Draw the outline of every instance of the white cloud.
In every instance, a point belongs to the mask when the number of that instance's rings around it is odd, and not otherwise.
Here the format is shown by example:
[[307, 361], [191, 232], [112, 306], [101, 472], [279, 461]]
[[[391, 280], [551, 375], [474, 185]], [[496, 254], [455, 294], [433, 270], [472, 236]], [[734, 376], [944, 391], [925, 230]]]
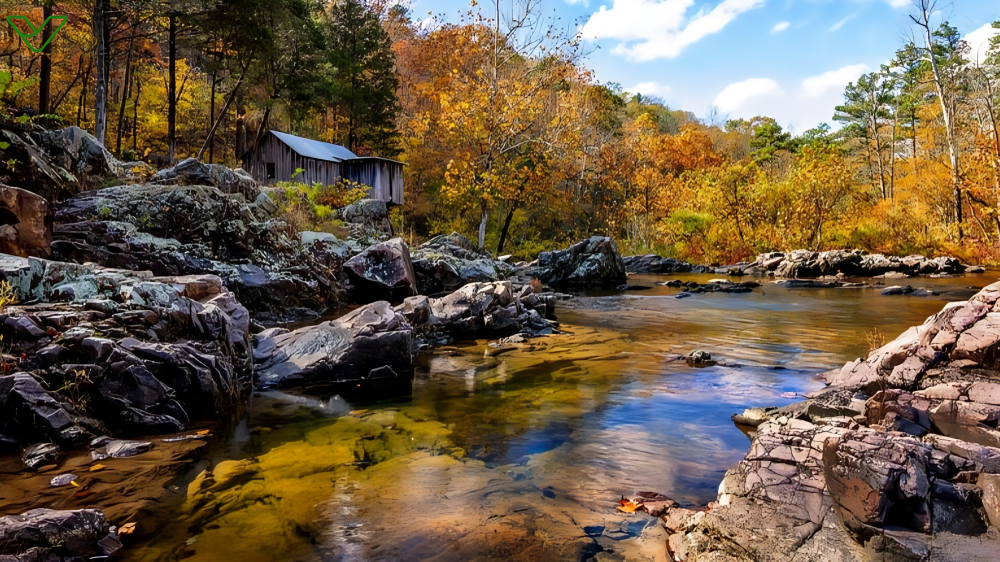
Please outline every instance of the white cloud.
[[723, 113], [731, 113], [745, 108], [752, 99], [764, 97], [771, 98], [784, 96], [784, 91], [777, 82], [769, 78], [752, 78], [747, 80], [731, 84], [721, 91], [715, 99], [715, 106]]
[[904, 8], [908, 7], [912, 4], [912, 0], [887, 0], [887, 3], [892, 7], [896, 9]]
[[854, 18], [858, 14], [852, 14], [839, 21], [830, 27], [830, 31], [836, 31], [840, 29], [849, 21]]
[[807, 98], [816, 98], [832, 90], [836, 90], [839, 93], [843, 92], [844, 87], [849, 83], [855, 80], [864, 73], [869, 71], [870, 67], [866, 64], [859, 64], [846, 66], [837, 70], [831, 70], [820, 75], [808, 78], [802, 82], [802, 97]]
[[784, 21], [775, 25], [772, 29], [772, 33], [780, 32], [786, 30], [790, 27], [790, 22]]
[[784, 87], [772, 79], [758, 78], [732, 84], [721, 91], [715, 99], [715, 104], [723, 114], [728, 114], [730, 118], [750, 118], [760, 115], [772, 116], [787, 130], [800, 133], [823, 122], [833, 125], [832, 118], [834, 107], [843, 102], [843, 87], [871, 68], [866, 65], [857, 64], [826, 72], [806, 79], [800, 85], [788, 84]]
[[603, 6], [591, 16], [580, 32], [585, 39], [615, 39], [623, 41], [611, 51], [637, 61], [646, 61], [662, 58], [676, 58], [689, 46], [709, 35], [719, 32], [740, 14], [763, 5], [765, 0], [724, 0], [710, 10], [702, 9], [689, 18], [686, 13], [695, 4], [694, 0], [614, 0], [611, 9]]
[[656, 96], [660, 97], [665, 96], [673, 90], [669, 86], [655, 82], [643, 82], [638, 84], [628, 91], [641, 94], [645, 96]]
[[967, 34], [964, 39], [970, 47], [969, 59], [974, 62], [983, 62], [987, 54], [990, 44], [990, 39], [995, 35], [1000, 34], [1000, 30], [993, 28], [991, 24], [987, 24]]

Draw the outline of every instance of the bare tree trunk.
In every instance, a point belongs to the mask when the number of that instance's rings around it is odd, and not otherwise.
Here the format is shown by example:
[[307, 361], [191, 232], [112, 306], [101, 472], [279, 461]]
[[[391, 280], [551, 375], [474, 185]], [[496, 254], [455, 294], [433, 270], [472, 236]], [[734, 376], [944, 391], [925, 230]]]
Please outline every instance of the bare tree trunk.
[[235, 154], [237, 160], [241, 162], [241, 166], [243, 166], [242, 161], [243, 156], [246, 151], [246, 111], [243, 100], [242, 94], [239, 94], [236, 106]]
[[95, 137], [102, 145], [105, 143], [107, 114], [109, 45], [108, 37], [109, 33], [108, 24], [108, 0], [97, 0], [95, 4], [95, 10], [93, 19], [94, 35], [97, 42], [96, 51], [97, 67], [96, 76], [95, 105]]
[[486, 201], [482, 201], [481, 206], [481, 221], [478, 230], [478, 236], [477, 240], [478, 244], [477, 248], [480, 250], [485, 250], [485, 237], [488, 218], [488, 210]]
[[503, 252], [505, 245], [510, 225], [517, 207], [512, 207], [508, 212], [501, 230], [497, 253], [498, 257]]
[[132, 66], [134, 39], [134, 35], [129, 39], [127, 61], [123, 81], [123, 88], [122, 97], [119, 109], [118, 121], [116, 129], [116, 152], [120, 157], [121, 151], [122, 137], [125, 131], [124, 125], [126, 106], [131, 93]]
[[[48, 41], [45, 45], [41, 56], [39, 86], [39, 91], [38, 114], [48, 114], [50, 110], [51, 68], [51, 61], [52, 41]], [[51, 4], [47, 3], [43, 7], [43, 17], [44, 25], [42, 39], [44, 41], [51, 37], [51, 22], [49, 19], [52, 15], [52, 8]]]
[[896, 156], [896, 152], [895, 148], [898, 123], [898, 108], [893, 108], [893, 119], [892, 134], [890, 140], [890, 153], [889, 186], [889, 199], [894, 199], [895, 168]]
[[237, 82], [233, 90], [219, 114], [219, 118], [214, 121], [207, 138], [195, 158], [200, 160], [206, 148], [212, 141], [216, 130], [227, 112], [230, 105], [236, 96], [245, 75], [245, 68], [243, 74]]
[[932, 34], [929, 18], [935, 10], [935, 2], [931, 0], [920, 0], [918, 7], [920, 14], [919, 18], [911, 16], [914, 22], [918, 24], [924, 31], [927, 55], [932, 71], [935, 86], [942, 109], [942, 115], [945, 125], [948, 140], [954, 202], [954, 217], [958, 230], [958, 241], [961, 245], [964, 236], [962, 225], [963, 218], [961, 180], [959, 165], [959, 149], [955, 131], [954, 119], [943, 79], [934, 52], [935, 43]]
[[137, 117], [138, 113], [138, 108], [141, 96], [141, 80], [136, 80], [136, 90], [135, 101], [133, 107], [132, 130], [132, 146], [133, 152], [137, 152], [137, 127], [138, 121]]
[[174, 164], [176, 149], [176, 112], [177, 100], [176, 77], [176, 14], [170, 14], [169, 19], [168, 42], [168, 72], [169, 76], [168, 95], [168, 152], [167, 157], [170, 164]]

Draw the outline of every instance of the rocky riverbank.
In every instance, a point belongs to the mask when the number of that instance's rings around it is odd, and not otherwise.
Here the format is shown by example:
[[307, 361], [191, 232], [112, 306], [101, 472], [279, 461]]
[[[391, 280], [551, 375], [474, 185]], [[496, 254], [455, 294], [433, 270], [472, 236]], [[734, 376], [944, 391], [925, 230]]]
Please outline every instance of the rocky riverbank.
[[679, 561], [736, 560], [808, 560], [843, 561], [894, 560], [995, 560], [1000, 537], [1000, 379], [1000, 285], [991, 284], [968, 301], [948, 304], [943, 310], [868, 356], [825, 375], [829, 386], [800, 403], [782, 408], [755, 408], [734, 417], [752, 440], [745, 459], [726, 473], [717, 501], [700, 510], [669, 506], [659, 518], [669, 533], [669, 555]]
[[[244, 172], [189, 159], [155, 173], [143, 164], [119, 162], [83, 130], [71, 128], [61, 131], [3, 132], [7, 153], [20, 158], [3, 179], [20, 187], [0, 184], [0, 209], [17, 218], [0, 228], [0, 280], [10, 289], [0, 299], [0, 447], [4, 449], [3, 473], [18, 472], [25, 499], [36, 493], [38, 503], [7, 498], [6, 511], [37, 505], [74, 507], [74, 511], [36, 510], [0, 518], [0, 558], [20, 561], [74, 560], [109, 555], [121, 547], [116, 530], [147, 503], [108, 501], [122, 492], [100, 477], [82, 477], [114, 461], [117, 475], [142, 481], [142, 458], [158, 459], [163, 467], [176, 467], [208, 432], [191, 433], [192, 424], [238, 411], [251, 389], [272, 387], [382, 389], [407, 385], [417, 352], [457, 340], [494, 337], [510, 345], [557, 332], [554, 294], [537, 292], [528, 279], [502, 282], [514, 269], [480, 252], [461, 234], [441, 235], [414, 249], [392, 234], [385, 202], [365, 199], [340, 211], [351, 235], [346, 241], [327, 233], [297, 232], [281, 218], [271, 197]], [[573, 286], [617, 284], [625, 277], [614, 243], [607, 238], [588, 240], [554, 256], [571, 256], [547, 267], [557, 285], [574, 270]], [[269, 325], [318, 317], [326, 310], [347, 307], [364, 304], [334, 320], [294, 330]], [[70, 503], [33, 491], [62, 485], [76, 490]], [[140, 463], [134, 471], [121, 463], [134, 458]], [[129, 442], [109, 435], [142, 437]]]
[[653, 254], [624, 257], [623, 262], [628, 273], [668, 274], [673, 273], [705, 273], [736, 276], [752, 275], [773, 277], [781, 279], [801, 279], [865, 277], [880, 278], [903, 278], [919, 276], [942, 276], [985, 272], [983, 267], [964, 264], [952, 257], [929, 258], [919, 255], [901, 257], [867, 253], [857, 250], [835, 250], [820, 252], [805, 250], [797, 250], [786, 253], [776, 252], [760, 254], [755, 261], [717, 267], [691, 264], [674, 258], [663, 258]]

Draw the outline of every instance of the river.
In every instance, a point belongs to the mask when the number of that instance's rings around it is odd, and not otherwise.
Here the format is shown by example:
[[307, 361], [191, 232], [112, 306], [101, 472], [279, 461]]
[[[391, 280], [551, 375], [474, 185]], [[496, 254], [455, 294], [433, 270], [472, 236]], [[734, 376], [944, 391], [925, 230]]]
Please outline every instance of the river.
[[[565, 334], [530, 341], [533, 347], [486, 357], [486, 341], [450, 346], [419, 356], [411, 394], [373, 402], [336, 396], [297, 396], [274, 392], [254, 395], [244, 417], [217, 431], [155, 509], [144, 514], [123, 552], [124, 560], [262, 561], [420, 560], [580, 560], [602, 551], [634, 559], [665, 560], [664, 535], [652, 517], [616, 512], [615, 500], [643, 490], [663, 493], [688, 506], [713, 501], [725, 471], [742, 457], [750, 441], [730, 422], [730, 416], [750, 406], [781, 406], [823, 386], [816, 375], [867, 353], [866, 333], [877, 328], [888, 340], [940, 310], [946, 301], [964, 300], [997, 277], [991, 274], [945, 279], [911, 279], [906, 282], [940, 292], [932, 297], [883, 296], [875, 289], [785, 289], [769, 283], [749, 294], [704, 294], [676, 300], [677, 290], [663, 287], [623, 294], [583, 296], [556, 310]], [[708, 350], [720, 365], [695, 369], [678, 357], [697, 349]], [[647, 286], [668, 276], [635, 276], [630, 282]], [[713, 276], [683, 275], [668, 277], [705, 282]]]

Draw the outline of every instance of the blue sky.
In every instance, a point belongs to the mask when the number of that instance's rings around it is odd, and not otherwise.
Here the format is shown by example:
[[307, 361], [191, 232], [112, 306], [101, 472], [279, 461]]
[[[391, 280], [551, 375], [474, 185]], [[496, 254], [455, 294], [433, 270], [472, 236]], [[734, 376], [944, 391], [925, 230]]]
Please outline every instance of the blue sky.
[[[911, 31], [912, 0], [544, 0], [542, 7], [570, 22], [576, 21], [595, 48], [585, 61], [601, 82], [618, 82], [628, 91], [656, 95], [673, 108], [687, 110], [704, 117], [713, 105], [730, 118], [769, 115], [797, 133], [823, 122], [833, 124], [831, 117], [847, 83], [889, 61]], [[977, 45], [989, 39], [989, 23], [1000, 19], [1000, 0], [955, 0], [939, 2], [938, 19], [946, 19]], [[431, 12], [453, 20], [470, 7], [466, 1], [416, 0], [410, 5], [417, 19]]]

